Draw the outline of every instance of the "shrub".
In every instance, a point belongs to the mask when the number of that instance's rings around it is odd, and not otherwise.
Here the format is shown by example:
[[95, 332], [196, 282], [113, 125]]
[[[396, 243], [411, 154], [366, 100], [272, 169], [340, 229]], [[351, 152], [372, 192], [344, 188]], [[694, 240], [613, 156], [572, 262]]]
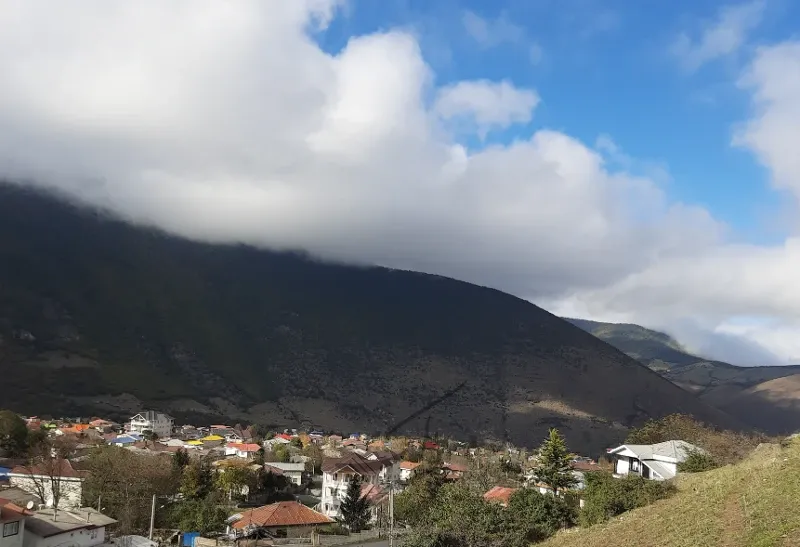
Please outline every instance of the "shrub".
[[679, 472], [689, 473], [704, 472], [719, 467], [713, 457], [708, 453], [697, 450], [693, 450], [688, 454], [686, 460], [677, 464], [677, 468]]
[[579, 523], [583, 526], [588, 526], [604, 522], [615, 516], [636, 508], [645, 506], [670, 496], [677, 490], [671, 482], [648, 480], [638, 476], [630, 476], [618, 479], [613, 478], [610, 474], [602, 472], [586, 473], [586, 486], [584, 490], [584, 506], [580, 513]]
[[338, 535], [349, 536], [350, 532], [345, 526], [339, 523], [335, 523], [328, 525], [317, 528], [317, 532], [322, 535]]

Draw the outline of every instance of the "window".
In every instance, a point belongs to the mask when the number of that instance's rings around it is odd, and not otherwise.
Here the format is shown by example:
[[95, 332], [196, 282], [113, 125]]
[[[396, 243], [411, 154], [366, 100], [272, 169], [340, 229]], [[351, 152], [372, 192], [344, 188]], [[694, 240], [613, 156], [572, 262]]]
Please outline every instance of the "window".
[[3, 525], [3, 537], [7, 537], [17, 535], [19, 532], [19, 520], [14, 522], [10, 522]]

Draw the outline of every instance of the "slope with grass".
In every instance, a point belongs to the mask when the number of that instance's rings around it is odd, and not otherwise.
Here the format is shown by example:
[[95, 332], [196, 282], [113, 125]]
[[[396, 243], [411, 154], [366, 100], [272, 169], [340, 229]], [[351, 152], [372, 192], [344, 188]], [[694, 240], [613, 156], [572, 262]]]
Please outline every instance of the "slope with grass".
[[269, 252], [245, 246], [203, 244], [172, 237], [15, 187], [0, 185], [0, 376], [4, 381], [0, 404], [26, 413], [105, 413], [124, 417], [149, 405], [203, 424], [216, 416], [275, 425], [302, 424], [336, 430], [383, 431], [452, 391], [439, 405], [405, 424], [405, 432], [425, 432], [504, 439], [536, 445], [551, 426], [562, 429], [574, 449], [597, 451], [622, 439], [628, 426], [656, 416], [682, 411], [721, 425], [736, 427], [740, 424], [591, 335], [525, 301], [494, 290], [436, 276], [410, 272], [319, 263], [294, 254]]
[[793, 432], [800, 421], [800, 383], [779, 380], [800, 373], [800, 366], [762, 366], [742, 367], [693, 355], [684, 349], [675, 339], [664, 333], [631, 324], [604, 323], [579, 319], [566, 319], [574, 324], [619, 349], [681, 387], [697, 395], [710, 404], [761, 430], [773, 434], [785, 434]]
[[800, 513], [797, 509], [797, 501], [800, 497], [800, 442], [795, 440], [786, 449], [774, 444], [760, 445], [745, 461], [703, 473], [681, 475], [677, 481], [678, 494], [649, 506], [626, 513], [605, 524], [562, 532], [542, 545], [546, 547], [616, 547], [622, 545], [642, 547], [749, 547], [800, 546]]

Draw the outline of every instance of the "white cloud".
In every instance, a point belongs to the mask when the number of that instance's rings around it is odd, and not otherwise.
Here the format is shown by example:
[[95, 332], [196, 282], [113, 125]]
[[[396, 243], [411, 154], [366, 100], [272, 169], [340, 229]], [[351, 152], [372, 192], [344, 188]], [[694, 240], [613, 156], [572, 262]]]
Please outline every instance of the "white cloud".
[[698, 37], [694, 39], [686, 33], [680, 34], [672, 45], [672, 52], [678, 59], [686, 70], [694, 71], [709, 62], [736, 52], [744, 44], [748, 34], [760, 24], [765, 6], [765, 0], [755, 0], [744, 4], [727, 6], [720, 9], [715, 20], [704, 28]]
[[467, 32], [481, 47], [488, 48], [495, 47], [504, 43], [518, 43], [525, 39], [525, 32], [523, 28], [509, 21], [503, 13], [495, 19], [487, 19], [471, 11], [465, 11], [462, 17], [462, 22]]
[[[782, 341], [800, 331], [799, 239], [772, 247], [731, 245], [724, 227], [701, 208], [670, 202], [648, 173], [631, 173], [620, 161], [628, 156], [610, 139], [593, 148], [561, 132], [546, 129], [523, 135], [515, 142], [467, 151], [441, 127], [464, 115], [484, 130], [527, 122], [539, 98], [534, 93], [502, 82], [458, 82], [440, 91], [413, 35], [396, 31], [353, 37], [338, 55], [325, 54], [307, 33], [334, 17], [337, 2], [317, 0], [218, 2], [214, 0], [141, 1], [134, 4], [87, 0], [79, 12], [63, 1], [0, 0], [0, 174], [59, 188], [87, 202], [110, 207], [131, 219], [201, 240], [245, 242], [272, 248], [301, 248], [324, 257], [427, 271], [500, 288], [556, 309], [582, 310], [582, 315], [625, 319], [703, 334], [736, 336], [766, 345], [781, 359], [796, 358], [795, 348]], [[795, 88], [785, 82], [795, 51], [789, 44], [762, 50], [744, 80], [754, 92], [757, 109], [736, 141], [754, 150], [783, 187], [794, 187], [792, 158], [783, 143], [800, 141]], [[770, 327], [736, 331], [724, 330], [733, 317], [770, 317]], [[773, 326], [781, 341], [762, 336]]]
[[510, 82], [506, 80], [497, 83], [486, 80], [463, 81], [440, 89], [436, 98], [433, 109], [444, 121], [466, 121], [467, 125], [474, 125], [482, 136], [492, 129], [504, 129], [516, 123], [528, 123], [532, 118], [533, 111], [540, 99], [535, 91], [517, 88]]

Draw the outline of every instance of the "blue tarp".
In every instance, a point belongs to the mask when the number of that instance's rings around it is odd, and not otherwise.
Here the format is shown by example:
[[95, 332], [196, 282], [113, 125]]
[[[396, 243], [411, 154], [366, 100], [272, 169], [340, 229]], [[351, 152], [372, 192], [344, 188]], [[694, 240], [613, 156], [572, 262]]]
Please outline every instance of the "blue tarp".
[[10, 472], [10, 468], [0, 467], [0, 476], [6, 476]]
[[183, 534], [182, 541], [182, 547], [194, 547], [195, 539], [200, 536], [200, 532], [187, 532]]

